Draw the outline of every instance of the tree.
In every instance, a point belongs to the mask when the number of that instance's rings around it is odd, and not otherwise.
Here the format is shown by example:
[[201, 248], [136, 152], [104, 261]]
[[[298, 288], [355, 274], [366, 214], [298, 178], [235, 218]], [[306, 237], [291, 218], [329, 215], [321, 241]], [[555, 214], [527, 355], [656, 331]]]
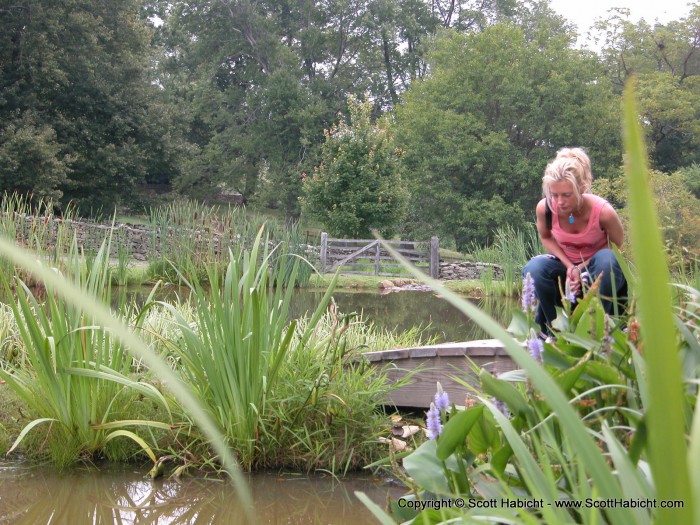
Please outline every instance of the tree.
[[691, 9], [687, 18], [665, 24], [650, 25], [644, 20], [634, 23], [629, 20], [629, 12], [625, 10], [613, 10], [610, 16], [596, 25], [602, 35], [602, 56], [610, 78], [619, 92], [628, 78], [633, 75], [637, 77], [639, 105], [647, 137], [652, 166], [664, 172], [673, 172], [680, 168], [700, 161], [700, 5], [696, 4]]
[[423, 75], [424, 65], [421, 59], [425, 42], [440, 24], [423, 0], [244, 0], [236, 2], [216, 0], [183, 1], [171, 8], [156, 0], [155, 10], [166, 17], [162, 32], [167, 49], [163, 62], [167, 90], [173, 90], [191, 110], [189, 136], [196, 150], [183, 167], [183, 173], [176, 181], [177, 188], [191, 194], [205, 194], [222, 184], [240, 191], [248, 198], [272, 207], [282, 207], [289, 216], [298, 216], [299, 173], [312, 170], [323, 141], [322, 129], [330, 127], [338, 112], [345, 111], [347, 93], [368, 93], [374, 104], [374, 115], [390, 110], [413, 79]]
[[434, 234], [454, 238], [458, 249], [466, 249], [471, 242], [488, 243], [492, 231], [506, 223], [516, 224], [533, 215], [534, 206], [541, 193], [541, 178], [546, 164], [560, 147], [575, 145], [586, 147], [592, 157], [597, 177], [612, 174], [620, 164], [618, 102], [600, 64], [592, 53], [572, 49], [572, 38], [567, 32], [550, 30], [561, 27], [545, 18], [542, 23], [546, 29], [524, 31], [510, 24], [496, 24], [477, 34], [464, 35], [451, 31], [442, 34], [429, 56], [430, 77], [411, 86], [396, 113], [396, 142], [405, 152], [403, 159], [411, 188], [410, 214], [405, 229], [415, 235], [426, 238]]
[[370, 118], [372, 107], [371, 103], [361, 101], [351, 96], [348, 101], [350, 125], [343, 121], [325, 132], [325, 141], [321, 150], [321, 164], [314, 169], [313, 175], [304, 179], [303, 208], [305, 212], [321, 221], [333, 236], [366, 238], [374, 228], [387, 238], [393, 235], [405, 212], [406, 194], [401, 180], [399, 156], [400, 152], [395, 148], [393, 139], [384, 125], [372, 125]]
[[77, 202], [84, 211], [113, 205], [124, 197], [132, 197], [134, 185], [154, 176], [171, 170], [175, 161], [172, 153], [168, 123], [157, 105], [159, 92], [150, 75], [150, 32], [147, 22], [140, 17], [141, 2], [133, 0], [88, 3], [71, 0], [60, 2], [39, 2], [19, 0], [0, 9], [0, 157], [7, 160], [0, 174], [1, 190], [31, 191], [42, 196], [60, 197]]

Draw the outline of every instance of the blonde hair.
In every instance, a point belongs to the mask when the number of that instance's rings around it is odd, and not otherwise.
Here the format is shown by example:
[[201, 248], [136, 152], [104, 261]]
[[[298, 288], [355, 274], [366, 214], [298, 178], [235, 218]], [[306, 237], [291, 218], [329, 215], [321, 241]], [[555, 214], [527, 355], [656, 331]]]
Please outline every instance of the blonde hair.
[[586, 153], [582, 148], [563, 148], [558, 151], [554, 160], [547, 165], [542, 181], [542, 187], [544, 195], [551, 208], [551, 184], [559, 182], [570, 182], [573, 187], [573, 191], [579, 207], [583, 201], [583, 194], [590, 191], [592, 183], [592, 176], [590, 159]]

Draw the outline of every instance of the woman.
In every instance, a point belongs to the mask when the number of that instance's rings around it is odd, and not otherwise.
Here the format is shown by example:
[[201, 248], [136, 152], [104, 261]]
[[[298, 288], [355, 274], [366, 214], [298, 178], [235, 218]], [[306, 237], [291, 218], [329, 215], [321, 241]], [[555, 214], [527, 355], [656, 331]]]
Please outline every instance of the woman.
[[534, 281], [535, 293], [539, 301], [536, 319], [545, 334], [551, 333], [551, 326], [556, 316], [556, 306], [561, 306], [561, 290], [566, 290], [567, 283], [571, 293], [578, 295], [581, 291], [581, 274], [587, 272], [593, 282], [602, 273], [599, 290], [606, 313], [613, 313], [612, 298], [626, 296], [626, 283], [621, 269], [611, 248], [611, 243], [620, 248], [623, 243], [623, 228], [617, 213], [605, 199], [589, 193], [592, 181], [590, 160], [582, 148], [566, 148], [559, 151], [556, 157], [546, 168], [542, 183], [544, 197], [536, 207], [537, 228], [542, 243], [548, 254], [536, 256], [528, 262], [523, 271], [524, 277], [529, 273]]

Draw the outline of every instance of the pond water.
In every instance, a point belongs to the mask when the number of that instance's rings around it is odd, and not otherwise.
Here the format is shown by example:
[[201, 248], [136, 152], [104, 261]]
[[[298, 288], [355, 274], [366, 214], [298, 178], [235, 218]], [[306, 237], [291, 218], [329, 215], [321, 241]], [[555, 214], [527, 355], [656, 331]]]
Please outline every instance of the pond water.
[[[436, 336], [438, 342], [466, 341], [490, 337], [479, 327], [449, 303], [432, 292], [410, 291], [395, 292], [383, 295], [375, 292], [355, 292], [341, 291], [333, 294], [340, 313], [361, 313], [364, 319], [374, 322], [378, 327], [390, 330], [404, 331], [416, 326], [423, 327], [425, 335]], [[507, 326], [510, 322], [513, 308], [518, 307], [514, 299], [498, 297], [500, 298], [467, 299], [491, 315], [503, 325]], [[292, 306], [292, 314], [297, 316], [313, 310], [323, 295], [323, 291], [300, 290]]]
[[[225, 481], [188, 478], [178, 481], [166, 479], [153, 481], [144, 476], [149, 467], [117, 466], [97, 469], [80, 468], [61, 473], [38, 467], [30, 467], [20, 464], [0, 463], [0, 524], [55, 525], [109, 524], [211, 524], [242, 525], [246, 522], [232, 485]], [[361, 490], [383, 509], [388, 497], [397, 498], [405, 493], [405, 489], [365, 474], [354, 474], [339, 481], [330, 476], [312, 476], [271, 473], [257, 473], [249, 476], [257, 524], [357, 524], [376, 523], [371, 514], [353, 493]]]
[[[449, 303], [432, 292], [412, 291], [404, 291], [382, 294], [372, 291], [361, 291], [339, 290], [333, 294], [339, 312], [345, 314], [356, 313], [362, 315], [363, 319], [374, 322], [377, 327], [390, 330], [404, 331], [416, 326], [423, 327], [425, 336], [435, 336], [438, 342], [465, 341], [488, 338], [488, 335]], [[510, 322], [513, 309], [517, 307], [517, 299], [498, 297], [487, 297], [479, 299], [466, 298], [507, 327]], [[313, 312], [326, 291], [302, 288], [295, 291], [294, 297], [290, 310], [294, 318]], [[187, 295], [188, 290], [171, 286], [162, 289], [158, 294], [159, 300], [170, 300]], [[137, 302], [145, 301], [150, 291], [147, 287], [130, 288], [128, 293], [136, 298]]]

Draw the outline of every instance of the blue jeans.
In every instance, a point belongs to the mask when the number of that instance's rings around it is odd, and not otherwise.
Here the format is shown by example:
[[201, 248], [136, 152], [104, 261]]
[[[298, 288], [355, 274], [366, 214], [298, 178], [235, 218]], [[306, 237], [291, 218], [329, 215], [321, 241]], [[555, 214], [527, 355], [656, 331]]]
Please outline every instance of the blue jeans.
[[[544, 334], [551, 334], [550, 326], [556, 317], [556, 307], [562, 305], [560, 290], [564, 289], [566, 277], [566, 268], [560, 260], [551, 255], [538, 255], [530, 260], [523, 269], [523, 278], [528, 272], [534, 280], [535, 292], [539, 302], [536, 318]], [[609, 314], [613, 313], [614, 304], [611, 300], [614, 296], [620, 299], [625, 298], [627, 294], [627, 285], [622, 271], [613, 251], [608, 248], [600, 250], [591, 258], [586, 267], [593, 281], [602, 273], [599, 291], [605, 311]], [[615, 287], [615, 296], [612, 292]]]

